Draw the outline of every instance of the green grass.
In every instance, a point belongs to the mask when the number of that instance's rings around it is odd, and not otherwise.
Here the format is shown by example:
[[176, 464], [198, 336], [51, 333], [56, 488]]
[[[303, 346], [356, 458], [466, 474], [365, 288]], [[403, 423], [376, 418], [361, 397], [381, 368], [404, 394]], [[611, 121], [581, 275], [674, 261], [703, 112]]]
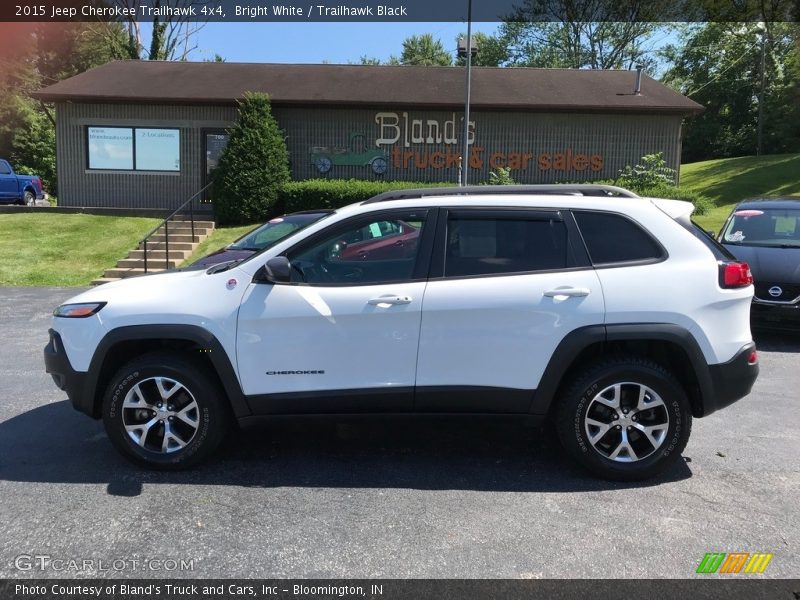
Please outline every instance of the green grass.
[[184, 261], [183, 265], [187, 265], [204, 256], [226, 246], [245, 234], [259, 226], [259, 224], [230, 227], [218, 227], [202, 242], [198, 246], [189, 258]]
[[134, 248], [141, 237], [158, 224], [158, 219], [122, 217], [112, 217], [76, 214], [49, 214], [39, 212], [19, 214], [0, 214], [0, 285], [33, 286], [86, 286], [94, 279], [100, 277], [105, 269], [111, 268]]
[[734, 205], [743, 199], [767, 195], [800, 195], [800, 154], [783, 155], [753, 156], [712, 160], [681, 165], [680, 180], [681, 186], [701, 192], [716, 205], [704, 215], [694, 218], [700, 225], [707, 229], [718, 231]]

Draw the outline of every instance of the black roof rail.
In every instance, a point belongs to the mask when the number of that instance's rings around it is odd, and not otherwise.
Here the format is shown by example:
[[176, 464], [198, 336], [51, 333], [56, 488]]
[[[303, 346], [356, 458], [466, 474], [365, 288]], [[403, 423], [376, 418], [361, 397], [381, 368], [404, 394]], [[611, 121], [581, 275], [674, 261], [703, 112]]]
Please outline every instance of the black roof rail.
[[536, 184], [534, 185], [487, 185], [454, 187], [438, 187], [396, 190], [382, 193], [362, 202], [362, 204], [369, 204], [393, 200], [421, 198], [435, 196], [483, 195], [512, 194], [524, 195], [528, 194], [545, 195], [617, 196], [631, 198], [640, 198], [637, 194], [620, 187], [601, 184]]

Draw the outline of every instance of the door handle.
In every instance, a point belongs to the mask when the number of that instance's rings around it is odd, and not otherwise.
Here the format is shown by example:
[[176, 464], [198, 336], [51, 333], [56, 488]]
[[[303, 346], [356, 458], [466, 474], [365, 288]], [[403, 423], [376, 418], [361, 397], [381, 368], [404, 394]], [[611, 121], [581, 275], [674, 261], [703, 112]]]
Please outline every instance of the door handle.
[[412, 302], [413, 298], [409, 296], [388, 295], [368, 300], [369, 305], [377, 306], [384, 305], [400, 305], [409, 304]]
[[573, 297], [581, 297], [588, 296], [591, 292], [591, 290], [587, 288], [566, 287], [566, 286], [543, 292], [543, 296], [548, 297], [556, 297], [560, 296]]

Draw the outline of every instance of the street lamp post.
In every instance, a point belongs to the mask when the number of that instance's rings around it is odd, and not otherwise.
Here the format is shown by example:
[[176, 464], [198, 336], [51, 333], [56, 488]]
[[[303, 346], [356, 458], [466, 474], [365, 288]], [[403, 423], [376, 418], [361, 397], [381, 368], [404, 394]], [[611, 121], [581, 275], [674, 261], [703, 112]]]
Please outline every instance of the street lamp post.
[[763, 124], [765, 88], [766, 68], [766, 38], [767, 32], [765, 23], [760, 23], [759, 28], [761, 35], [760, 79], [758, 99], [757, 128], [757, 144], [756, 153], [758, 156], [762, 155], [763, 149]]
[[463, 145], [461, 165], [462, 165], [460, 183], [461, 186], [466, 186], [468, 182], [469, 166], [469, 130], [470, 108], [471, 84], [472, 45], [471, 28], [472, 0], [468, 0], [467, 30], [466, 51], [466, 82], [463, 139], [462, 143]]

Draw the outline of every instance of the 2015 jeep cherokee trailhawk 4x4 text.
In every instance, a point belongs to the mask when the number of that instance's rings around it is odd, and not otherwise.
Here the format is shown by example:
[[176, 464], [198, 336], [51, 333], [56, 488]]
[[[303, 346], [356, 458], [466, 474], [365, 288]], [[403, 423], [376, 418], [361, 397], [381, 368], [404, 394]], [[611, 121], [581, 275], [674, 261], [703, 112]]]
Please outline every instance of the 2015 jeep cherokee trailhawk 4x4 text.
[[46, 368], [77, 409], [104, 422], [109, 437], [120, 453], [141, 464], [158, 468], [182, 468], [198, 463], [216, 448], [233, 422], [246, 423], [277, 415], [379, 413], [455, 413], [523, 415], [553, 424], [566, 451], [599, 477], [639, 480], [660, 473], [679, 457], [688, 440], [693, 417], [703, 417], [749, 394], [758, 374], [757, 355], [748, 324], [753, 288], [748, 266], [736, 260], [690, 220], [691, 203], [643, 198], [616, 187], [587, 185], [454, 188], [394, 191], [338, 210], [270, 248], [240, 262], [123, 280], [86, 291], [55, 310], [45, 355]]

